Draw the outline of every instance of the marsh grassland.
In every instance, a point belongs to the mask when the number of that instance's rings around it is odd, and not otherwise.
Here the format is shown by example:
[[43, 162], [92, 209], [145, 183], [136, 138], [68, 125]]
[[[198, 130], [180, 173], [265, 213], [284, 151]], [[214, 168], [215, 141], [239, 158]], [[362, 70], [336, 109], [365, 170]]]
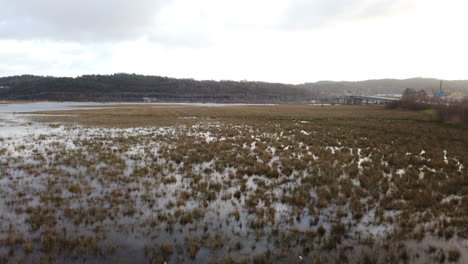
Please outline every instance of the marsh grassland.
[[378, 106], [323, 106], [289, 105], [254, 106], [120, 105], [116, 108], [48, 112], [46, 116], [36, 115], [19, 124], [7, 119], [2, 122], [23, 132], [3, 134], [0, 139], [0, 263], [292, 263], [468, 263], [468, 128], [464, 126], [436, 123], [423, 113], [385, 110]]

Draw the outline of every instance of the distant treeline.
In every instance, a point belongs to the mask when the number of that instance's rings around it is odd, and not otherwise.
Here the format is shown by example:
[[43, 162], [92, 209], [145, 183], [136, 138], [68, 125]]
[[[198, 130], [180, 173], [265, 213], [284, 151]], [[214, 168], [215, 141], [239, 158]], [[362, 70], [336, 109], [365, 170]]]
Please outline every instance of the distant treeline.
[[250, 102], [254, 103], [287, 102], [306, 102], [318, 97], [313, 91], [302, 86], [290, 85], [277, 83], [222, 81], [198, 81], [191, 79], [179, 79], [164, 77], [127, 74], [116, 74], [112, 75], [88, 75], [75, 78], [65, 77], [54, 77], [20, 76], [0, 78], [0, 86], [4, 86], [0, 91], [0, 100], [42, 100], [65, 101], [138, 101], [149, 100], [153, 101], [200, 102]]
[[428, 97], [426, 92], [422, 90], [418, 91], [408, 88], [403, 92], [401, 100], [392, 102], [386, 104], [386, 109], [402, 109], [416, 111], [424, 111], [436, 117], [436, 120], [443, 122], [456, 123], [468, 123], [468, 96], [461, 100], [446, 100], [448, 99], [440, 96]]
[[[131, 74], [115, 74], [111, 75], [86, 75], [74, 78], [68, 77], [50, 77], [27, 75], [6, 77], [0, 78], [0, 100], [39, 100], [62, 101], [139, 101], [174, 102], [214, 102], [237, 103], [305, 103], [320, 99], [350, 93], [364, 95], [387, 94], [400, 94], [409, 87], [419, 90], [424, 88], [428, 91], [439, 89], [440, 80], [419, 78], [404, 80], [373, 80], [357, 82], [330, 82], [326, 81], [296, 85], [288, 84], [246, 81], [215, 81], [209, 80], [201, 81], [190, 79], [180, 79], [157, 76], [150, 76]], [[457, 91], [468, 95], [468, 81], [444, 81], [444, 86], [447, 91]]]

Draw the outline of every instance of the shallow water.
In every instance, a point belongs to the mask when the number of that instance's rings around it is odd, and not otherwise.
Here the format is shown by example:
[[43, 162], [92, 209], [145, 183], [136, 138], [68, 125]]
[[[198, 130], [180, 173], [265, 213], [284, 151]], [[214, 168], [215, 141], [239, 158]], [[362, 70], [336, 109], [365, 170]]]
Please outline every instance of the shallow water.
[[[48, 206], [56, 212], [57, 225], [49, 224], [57, 230], [65, 226], [72, 235], [103, 233], [107, 237], [98, 239], [101, 246], [105, 247], [111, 241], [117, 243], [117, 251], [105, 258], [83, 254], [90, 262], [111, 263], [114, 258], [124, 263], [145, 262], [145, 246], [157, 245], [167, 241], [172, 242], [175, 247], [171, 263], [203, 263], [210, 259], [232, 254], [237, 257], [259, 254], [272, 250], [274, 258], [281, 249], [288, 254], [282, 259], [276, 259], [277, 262], [292, 263], [303, 257], [321, 254], [323, 245], [333, 232], [333, 225], [337, 219], [345, 225], [349, 238], [343, 238], [342, 247], [355, 246], [359, 237], [383, 238], [395, 231], [392, 224], [384, 225], [376, 221], [375, 209], [368, 207], [361, 219], [354, 219], [351, 213], [338, 217], [336, 211], [351, 212], [350, 204], [329, 203], [313, 217], [305, 206], [296, 210], [289, 194], [296, 192], [310, 171], [295, 171], [289, 176], [285, 175], [272, 179], [259, 175], [244, 176], [240, 179], [228, 179], [238, 171], [236, 166], [216, 171], [216, 159], [196, 163], [191, 165], [193, 176], [185, 177], [180, 165], [175, 164], [169, 155], [164, 155], [163, 147], [174, 151], [177, 146], [188, 142], [180, 139], [188, 135], [195, 147], [236, 141], [229, 150], [238, 152], [240, 158], [244, 155], [255, 155], [256, 148], [262, 146], [272, 156], [265, 160], [270, 168], [274, 162], [282, 162], [281, 157], [292, 156], [301, 159], [305, 156], [313, 157], [313, 162], [320, 162], [328, 155], [336, 155], [347, 149], [360, 173], [365, 169], [362, 163], [374, 159], [373, 154], [363, 147], [322, 144], [321, 151], [311, 149], [303, 140], [305, 135], [315, 137], [319, 135], [314, 126], [307, 121], [296, 121], [303, 126], [298, 128], [296, 135], [286, 131], [254, 131], [252, 127], [231, 125], [232, 129], [247, 134], [231, 137], [226, 135], [225, 123], [215, 121], [207, 125], [171, 127], [109, 128], [86, 128], [75, 125], [50, 125], [28, 120], [31, 111], [89, 109], [101, 103], [65, 103], [46, 102], [42, 103], [9, 105], [3, 108], [22, 110], [0, 112], [0, 146], [6, 150], [0, 154], [0, 176], [3, 171], [6, 177], [0, 178], [0, 211], [6, 217], [2, 228], [6, 230], [7, 223], [15, 223], [17, 232], [24, 233], [28, 240], [38, 235], [29, 231], [30, 225], [26, 220], [34, 214], [18, 214], [26, 209], [26, 205], [33, 207]], [[254, 209], [246, 207], [246, 199], [255, 196], [260, 187], [259, 179], [270, 193], [258, 201]], [[203, 208], [203, 215], [184, 224], [176, 213], [190, 212], [198, 208]], [[73, 222], [73, 215], [63, 218], [65, 209], [73, 209], [75, 213], [94, 219], [94, 223]], [[201, 246], [193, 259], [188, 255], [186, 238], [193, 238]], [[198, 180], [205, 184], [221, 184], [221, 189], [201, 188], [197, 190], [194, 181], [195, 175], [200, 176]], [[167, 206], [169, 201], [176, 203], [184, 190], [191, 193], [180, 205]], [[87, 211], [91, 206], [107, 216], [102, 220]], [[246, 188], [238, 199], [232, 198], [244, 179]], [[264, 209], [274, 208], [274, 221], [266, 220]], [[77, 195], [66, 188], [73, 184], [80, 184], [82, 191]], [[315, 187], [309, 190], [313, 203], [320, 198]], [[326, 232], [326, 239], [319, 238], [315, 233], [320, 225]], [[452, 158], [445, 150], [441, 164], [448, 164]], [[63, 199], [61, 208], [52, 205], [54, 197]], [[139, 174], [138, 170], [145, 167], [153, 168], [155, 172]], [[356, 189], [361, 185], [358, 177], [350, 180]], [[161, 179], [173, 176], [176, 181], [166, 183]], [[124, 210], [128, 207], [137, 210], [128, 216]], [[277, 140], [284, 140], [284, 145], [268, 145]], [[218, 239], [211, 239], [216, 235], [220, 235], [222, 244], [216, 246]], [[215, 193], [214, 198], [203, 198], [209, 193]], [[51, 196], [55, 190], [62, 190], [58, 196]], [[269, 197], [272, 202], [270, 206], [264, 203]], [[238, 221], [232, 213], [238, 209]], [[81, 262], [63, 258], [63, 262]], [[35, 256], [41, 252], [37, 243]], [[0, 247], [0, 256], [7, 251]], [[385, 166], [389, 166], [387, 161], [379, 161]], [[129, 196], [122, 200], [123, 191]], [[41, 216], [47, 217], [49, 213], [41, 212]], [[168, 230], [170, 216], [172, 231]], [[230, 194], [226, 201], [222, 197], [226, 194]], [[367, 200], [363, 199], [359, 204], [365, 205]], [[400, 177], [404, 177], [406, 172], [402, 170]], [[112, 202], [114, 190], [116, 202]], [[305, 252], [302, 243], [309, 248]], [[325, 256], [330, 255], [328, 251], [323, 251]], [[255, 209], [262, 209], [259, 215]], [[149, 247], [157, 251], [159, 247]], [[75, 105], [87, 105], [79, 108]], [[343, 173], [343, 178], [350, 177]], [[117, 170], [119, 175], [112, 174]]]
[[[29, 103], [7, 104], [0, 104], [0, 113], [21, 113], [25, 112], [48, 111], [54, 111], [73, 110], [96, 109], [99, 107], [92, 107], [94, 106], [110, 104], [114, 105], [115, 104], [128, 104], [126, 103], [113, 103], [91, 102], [36, 102], [34, 103]], [[88, 106], [86, 107], [77, 107], [78, 105], [83, 106]]]

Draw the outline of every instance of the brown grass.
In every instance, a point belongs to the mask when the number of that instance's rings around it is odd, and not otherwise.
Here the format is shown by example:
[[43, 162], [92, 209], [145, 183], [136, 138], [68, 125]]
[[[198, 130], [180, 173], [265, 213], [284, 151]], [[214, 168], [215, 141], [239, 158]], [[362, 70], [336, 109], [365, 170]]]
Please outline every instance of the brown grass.
[[[415, 120], [425, 121], [429, 120], [427, 116], [421, 113], [406, 111], [387, 111], [381, 106], [328, 106], [324, 107], [303, 105], [270, 105], [225, 106], [215, 107], [182, 105], [166, 106], [144, 105], [104, 105], [103, 109], [36, 112], [33, 114], [64, 115], [80, 115], [77, 117], [68, 117], [64, 116], [50, 117], [41, 117], [40, 119], [46, 121], [51, 121], [51, 120], [109, 127], [131, 127], [161, 125], [169, 125], [192, 124], [207, 121], [214, 121], [222, 119], [224, 121], [239, 121], [240, 118], [245, 122], [254, 122], [260, 118], [267, 121], [299, 119], [308, 120], [322, 120], [335, 119], [343, 121], [353, 119], [360, 119], [364, 118], [372, 120], [376, 119], [381, 120], [406, 120], [410, 119]], [[196, 117], [196, 119], [180, 119], [184, 117]]]
[[[65, 237], [54, 238], [64, 223], [90, 233], [105, 229], [145, 239], [147, 259], [152, 263], [199, 261], [196, 254], [209, 250], [212, 255], [229, 254], [240, 258], [245, 252], [251, 262], [275, 261], [277, 256], [265, 256], [263, 245], [290, 258], [284, 262], [296, 262], [300, 251], [306, 261], [318, 255], [326, 262], [342, 259], [359, 260], [361, 255], [342, 248], [349, 246], [377, 252], [394, 260], [409, 261], [416, 255], [413, 248], [378, 248], [383, 244], [395, 244], [409, 240], [424, 241], [428, 235], [445, 243], [467, 237], [468, 181], [457, 163], [468, 164], [466, 127], [432, 122], [417, 112], [389, 111], [377, 106], [337, 106], [321, 107], [301, 105], [207, 107], [203, 106], [170, 106], [129, 105], [122, 108], [53, 112], [61, 114], [75, 113], [80, 115], [44, 117], [40, 120], [76, 122], [86, 126], [97, 126], [97, 134], [88, 135], [85, 128], [64, 125], [64, 129], [85, 134], [83, 138], [65, 135], [41, 135], [15, 143], [7, 138], [0, 140], [0, 177], [9, 184], [0, 189], [6, 212], [25, 216], [27, 229], [24, 241], [19, 244], [12, 230], [4, 250], [13, 250], [12, 257], [22, 250], [31, 255], [41, 250], [53, 255], [61, 249], [60, 242], [75, 242]], [[77, 238], [76, 255], [83, 256], [99, 255], [107, 247], [105, 236], [88, 237]], [[363, 221], [369, 221], [370, 228], [375, 225], [392, 227], [396, 230], [379, 239], [355, 229]], [[126, 135], [128, 130], [107, 130], [100, 127], [130, 127], [147, 126], [149, 134]], [[174, 133], [158, 135], [159, 127], [171, 125]], [[69, 140], [76, 148], [69, 148], [61, 139]], [[443, 251], [439, 258], [450, 258], [450, 252]], [[204, 133], [209, 133], [213, 141], [207, 142]], [[189, 237], [185, 242], [172, 237]], [[85, 172], [72, 172], [80, 167]], [[359, 158], [369, 159], [359, 164]], [[179, 117], [198, 117], [191, 120]], [[28, 155], [34, 162], [26, 162]], [[459, 258], [466, 258], [461, 251]], [[367, 262], [375, 260], [363, 257]]]

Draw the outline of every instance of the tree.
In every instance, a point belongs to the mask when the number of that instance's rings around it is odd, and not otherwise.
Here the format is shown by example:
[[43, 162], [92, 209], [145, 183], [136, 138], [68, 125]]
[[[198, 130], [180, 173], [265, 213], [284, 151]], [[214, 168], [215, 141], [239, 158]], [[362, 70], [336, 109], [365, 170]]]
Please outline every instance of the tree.
[[417, 98], [417, 94], [416, 90], [415, 90], [411, 88], [406, 88], [408, 89], [405, 89], [402, 95], [402, 99], [400, 99], [404, 102], [416, 102]]
[[416, 101], [419, 102], [427, 102], [428, 100], [429, 99], [427, 94], [425, 90], [421, 90], [417, 92], [416, 97]]

